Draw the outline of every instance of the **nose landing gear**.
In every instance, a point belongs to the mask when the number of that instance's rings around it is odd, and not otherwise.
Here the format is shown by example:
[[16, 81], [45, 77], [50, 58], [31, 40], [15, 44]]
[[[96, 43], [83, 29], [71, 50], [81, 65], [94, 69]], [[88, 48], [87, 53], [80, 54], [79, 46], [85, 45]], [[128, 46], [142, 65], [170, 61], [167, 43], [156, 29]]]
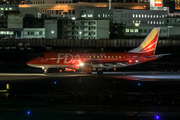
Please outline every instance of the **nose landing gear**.
[[48, 74], [48, 68], [44, 68], [44, 74]]

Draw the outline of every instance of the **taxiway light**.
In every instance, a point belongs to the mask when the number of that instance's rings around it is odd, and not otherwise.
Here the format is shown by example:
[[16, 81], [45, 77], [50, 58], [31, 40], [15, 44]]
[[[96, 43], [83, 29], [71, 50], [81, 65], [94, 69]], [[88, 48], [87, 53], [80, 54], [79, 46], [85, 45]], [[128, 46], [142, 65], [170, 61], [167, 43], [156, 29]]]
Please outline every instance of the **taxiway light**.
[[159, 116], [156, 116], [156, 119], [159, 119]]
[[27, 111], [27, 114], [30, 115], [30, 111]]
[[57, 84], [57, 82], [54, 82], [54, 84]]
[[138, 83], [138, 86], [140, 86], [140, 83]]

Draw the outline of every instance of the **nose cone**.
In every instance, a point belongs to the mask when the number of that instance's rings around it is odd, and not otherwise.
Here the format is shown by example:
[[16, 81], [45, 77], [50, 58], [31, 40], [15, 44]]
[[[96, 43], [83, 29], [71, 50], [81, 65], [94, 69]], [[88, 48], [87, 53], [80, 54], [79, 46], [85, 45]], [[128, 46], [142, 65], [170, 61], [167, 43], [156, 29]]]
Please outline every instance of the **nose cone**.
[[34, 58], [30, 60], [26, 63], [27, 65], [32, 67], [37, 64], [38, 60], [38, 58]]
[[29, 66], [33, 65], [34, 64], [34, 60], [29, 60], [26, 64]]

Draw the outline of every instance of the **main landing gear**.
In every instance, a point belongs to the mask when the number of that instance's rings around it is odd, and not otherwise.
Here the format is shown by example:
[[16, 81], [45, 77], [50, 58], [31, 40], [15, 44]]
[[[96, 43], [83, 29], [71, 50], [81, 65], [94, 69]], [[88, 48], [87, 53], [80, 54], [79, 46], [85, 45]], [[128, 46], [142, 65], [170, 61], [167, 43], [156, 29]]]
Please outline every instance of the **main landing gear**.
[[102, 69], [98, 69], [97, 72], [98, 75], [103, 75], [103, 70]]

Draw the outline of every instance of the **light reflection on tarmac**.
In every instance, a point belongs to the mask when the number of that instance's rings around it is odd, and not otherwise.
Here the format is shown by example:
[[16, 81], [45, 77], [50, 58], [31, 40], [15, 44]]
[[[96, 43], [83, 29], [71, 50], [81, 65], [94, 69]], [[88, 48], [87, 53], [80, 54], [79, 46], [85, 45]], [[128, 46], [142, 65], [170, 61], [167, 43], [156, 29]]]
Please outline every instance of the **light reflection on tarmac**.
[[2, 79], [7, 80], [10, 78], [17, 79], [32, 79], [48, 77], [81, 77], [79, 76], [85, 77], [96, 76], [101, 77], [116, 78], [130, 80], [148, 81], [180, 81], [180, 73], [178, 72], [166, 72], [148, 71], [140, 71], [136, 72], [104, 72], [104, 74], [102, 75], [97, 75], [97, 72], [93, 72], [92, 74], [74, 73], [75, 72], [67, 73], [69, 72], [63, 73], [51, 73], [47, 74], [33, 73], [0, 73], [0, 78], [4, 78]]

